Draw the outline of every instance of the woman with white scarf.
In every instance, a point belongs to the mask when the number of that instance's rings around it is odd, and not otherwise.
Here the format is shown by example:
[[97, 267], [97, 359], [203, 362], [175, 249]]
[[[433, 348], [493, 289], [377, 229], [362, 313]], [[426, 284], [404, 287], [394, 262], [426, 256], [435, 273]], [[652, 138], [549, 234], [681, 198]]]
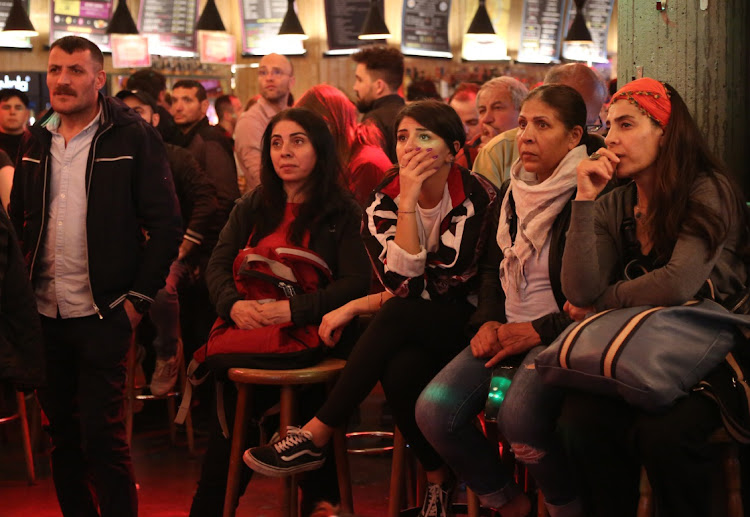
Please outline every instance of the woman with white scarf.
[[532, 509], [529, 500], [501, 464], [496, 443], [491, 443], [474, 424], [475, 417], [484, 408], [494, 367], [498, 365], [519, 365], [497, 417], [501, 432], [510, 443], [518, 461], [525, 463], [546, 497], [546, 504], [552, 517], [581, 515], [581, 506], [569, 476], [559, 476], [567, 471], [564, 454], [555, 439], [554, 430], [562, 398], [556, 389], [544, 386], [533, 368], [534, 359], [571, 321], [563, 310], [565, 302], [560, 283], [561, 264], [572, 199], [576, 191], [576, 165], [586, 157], [586, 105], [574, 88], [552, 83], [533, 90], [524, 101], [520, 110], [517, 143], [520, 156], [511, 169], [511, 177], [503, 186], [495, 245], [490, 245], [481, 264], [479, 306], [471, 321], [477, 331], [469, 346], [441, 371], [423, 391], [417, 405], [417, 422], [426, 437], [456, 474], [478, 495], [483, 506], [497, 509], [503, 517], [523, 517]]

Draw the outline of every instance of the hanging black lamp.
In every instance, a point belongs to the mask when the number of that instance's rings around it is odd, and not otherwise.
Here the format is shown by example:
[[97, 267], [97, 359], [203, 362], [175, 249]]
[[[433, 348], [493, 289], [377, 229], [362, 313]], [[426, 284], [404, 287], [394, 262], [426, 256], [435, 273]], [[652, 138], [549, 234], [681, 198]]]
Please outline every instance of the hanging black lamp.
[[11, 33], [17, 36], [24, 37], [33, 37], [38, 35], [38, 33], [31, 22], [27, 13], [22, 4], [21, 0], [13, 0], [13, 3], [8, 15], [5, 25], [2, 32], [7, 33]]
[[589, 30], [586, 24], [585, 18], [583, 13], [586, 0], [574, 0], [576, 5], [576, 13], [572, 24], [564, 41], [571, 43], [593, 43], [592, 38]]
[[226, 32], [226, 30], [216, 5], [215, 0], [207, 0], [203, 10], [196, 24], [195, 30]]
[[128, 8], [125, 0], [118, 0], [118, 3], [106, 31], [107, 34], [139, 34], [137, 27]]
[[294, 0], [288, 0], [288, 8], [278, 32], [278, 36], [284, 36], [290, 39], [294, 39], [305, 40], [309, 37], [306, 35], [294, 8]]
[[390, 32], [381, 13], [380, 4], [379, 0], [371, 0], [371, 4], [361, 31], [358, 37], [359, 39], [368, 40], [377, 40], [386, 39], [391, 36]]

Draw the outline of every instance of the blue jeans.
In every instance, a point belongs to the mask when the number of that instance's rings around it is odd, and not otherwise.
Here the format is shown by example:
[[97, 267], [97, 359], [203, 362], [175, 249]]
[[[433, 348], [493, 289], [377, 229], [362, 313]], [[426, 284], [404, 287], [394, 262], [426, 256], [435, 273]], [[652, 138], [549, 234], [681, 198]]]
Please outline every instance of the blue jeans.
[[517, 461], [524, 463], [544, 495], [547, 507], [551, 517], [576, 516], [583, 514], [571, 468], [556, 432], [557, 422], [560, 415], [565, 393], [562, 389], [550, 386], [544, 384], [534, 368], [534, 361], [537, 355], [547, 347], [537, 346], [528, 352], [515, 375], [498, 414], [498, 425], [501, 433], [511, 445]]
[[[422, 432], [451, 468], [478, 496], [483, 505], [499, 509], [520, 492], [500, 462], [497, 445], [489, 442], [482, 432], [474, 425], [474, 419], [485, 407], [492, 371], [484, 366], [486, 359], [475, 358], [468, 346], [437, 375], [421, 394], [416, 407], [416, 418]], [[544, 347], [536, 347], [529, 352], [516, 373], [499, 413], [498, 419], [501, 432], [513, 447], [517, 460], [525, 463], [545, 495], [552, 517], [580, 515], [581, 509], [568, 467], [555, 433], [556, 422], [562, 402], [562, 392], [543, 385], [535, 370], [527, 368]]]
[[447, 464], [479, 497], [483, 505], [495, 508], [503, 506], [521, 492], [501, 463], [497, 444], [490, 443], [480, 429], [475, 426], [474, 420], [484, 407], [488, 393], [492, 370], [484, 367], [485, 360], [474, 358], [470, 347], [466, 347], [432, 380], [422, 392], [416, 404], [416, 420], [423, 434]]

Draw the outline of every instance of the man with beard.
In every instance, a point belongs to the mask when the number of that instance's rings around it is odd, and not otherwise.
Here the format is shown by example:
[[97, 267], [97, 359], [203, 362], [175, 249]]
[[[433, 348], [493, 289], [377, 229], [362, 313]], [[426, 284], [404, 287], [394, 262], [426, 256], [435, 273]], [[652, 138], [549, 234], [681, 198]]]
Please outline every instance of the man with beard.
[[260, 184], [260, 173], [262, 136], [271, 118], [289, 105], [290, 91], [295, 83], [294, 71], [291, 62], [284, 56], [277, 54], [268, 54], [261, 59], [258, 70], [258, 86], [260, 94], [258, 101], [239, 117], [234, 132], [237, 161], [245, 178], [245, 191], [249, 192]]
[[227, 138], [221, 129], [210, 125], [206, 116], [209, 105], [205, 88], [196, 80], [181, 80], [174, 84], [172, 91], [173, 102], [172, 107], [172, 115], [179, 130], [170, 143], [186, 148], [192, 153], [201, 167], [208, 175], [215, 187], [218, 201], [217, 222], [223, 227], [232, 209], [235, 201], [240, 195], [237, 182], [237, 175], [231, 139]]
[[122, 103], [99, 93], [106, 81], [102, 53], [94, 43], [80, 36], [67, 36], [54, 41], [49, 52], [47, 80], [52, 110], [23, 137], [11, 198], [11, 217], [27, 260], [44, 338], [47, 378], [45, 387], [38, 390], [38, 397], [49, 422], [47, 429], [52, 439], [52, 473], [62, 514], [66, 516], [137, 517], [137, 494], [124, 420], [126, 359], [134, 330], [165, 281], [170, 264], [176, 255], [182, 234], [179, 209], [165, 151], [158, 132]]
[[358, 99], [357, 104], [358, 109], [364, 116], [362, 122], [370, 120], [380, 129], [383, 134], [385, 143], [383, 149], [393, 164], [397, 161], [395, 146], [395, 132], [394, 123], [396, 116], [405, 103], [404, 99], [397, 93], [402, 83], [404, 72], [404, 56], [397, 48], [376, 45], [364, 48], [351, 57], [356, 63], [354, 89]]

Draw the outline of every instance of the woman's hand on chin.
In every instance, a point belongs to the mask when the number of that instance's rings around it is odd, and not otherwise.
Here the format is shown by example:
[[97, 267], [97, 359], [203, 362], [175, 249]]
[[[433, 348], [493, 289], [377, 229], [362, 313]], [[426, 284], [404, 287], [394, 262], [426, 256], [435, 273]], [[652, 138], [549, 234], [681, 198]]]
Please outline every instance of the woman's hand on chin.
[[484, 365], [488, 368], [493, 367], [507, 357], [525, 352], [542, 343], [540, 337], [530, 322], [525, 322], [521, 323], [509, 323], [501, 325], [497, 330], [497, 338], [502, 348]]
[[231, 319], [239, 329], [247, 330], [260, 328], [272, 324], [268, 317], [263, 315], [260, 311], [261, 304], [253, 300], [241, 300], [234, 303], [231, 309], [230, 314]]
[[595, 200], [615, 174], [616, 167], [620, 160], [613, 152], [605, 148], [600, 148], [588, 158], [580, 162], [577, 168], [577, 189], [576, 200], [581, 201], [588, 201]]
[[563, 310], [567, 313], [569, 317], [575, 321], [580, 321], [584, 319], [588, 314], [595, 313], [596, 309], [592, 306], [586, 307], [577, 307], [573, 305], [568, 301], [566, 301]]
[[438, 156], [431, 148], [423, 149], [417, 147], [404, 152], [400, 159], [399, 166], [400, 196], [399, 208], [411, 210], [415, 208], [421, 191], [422, 185], [426, 179], [435, 174], [444, 163], [444, 161], [439, 161]]

